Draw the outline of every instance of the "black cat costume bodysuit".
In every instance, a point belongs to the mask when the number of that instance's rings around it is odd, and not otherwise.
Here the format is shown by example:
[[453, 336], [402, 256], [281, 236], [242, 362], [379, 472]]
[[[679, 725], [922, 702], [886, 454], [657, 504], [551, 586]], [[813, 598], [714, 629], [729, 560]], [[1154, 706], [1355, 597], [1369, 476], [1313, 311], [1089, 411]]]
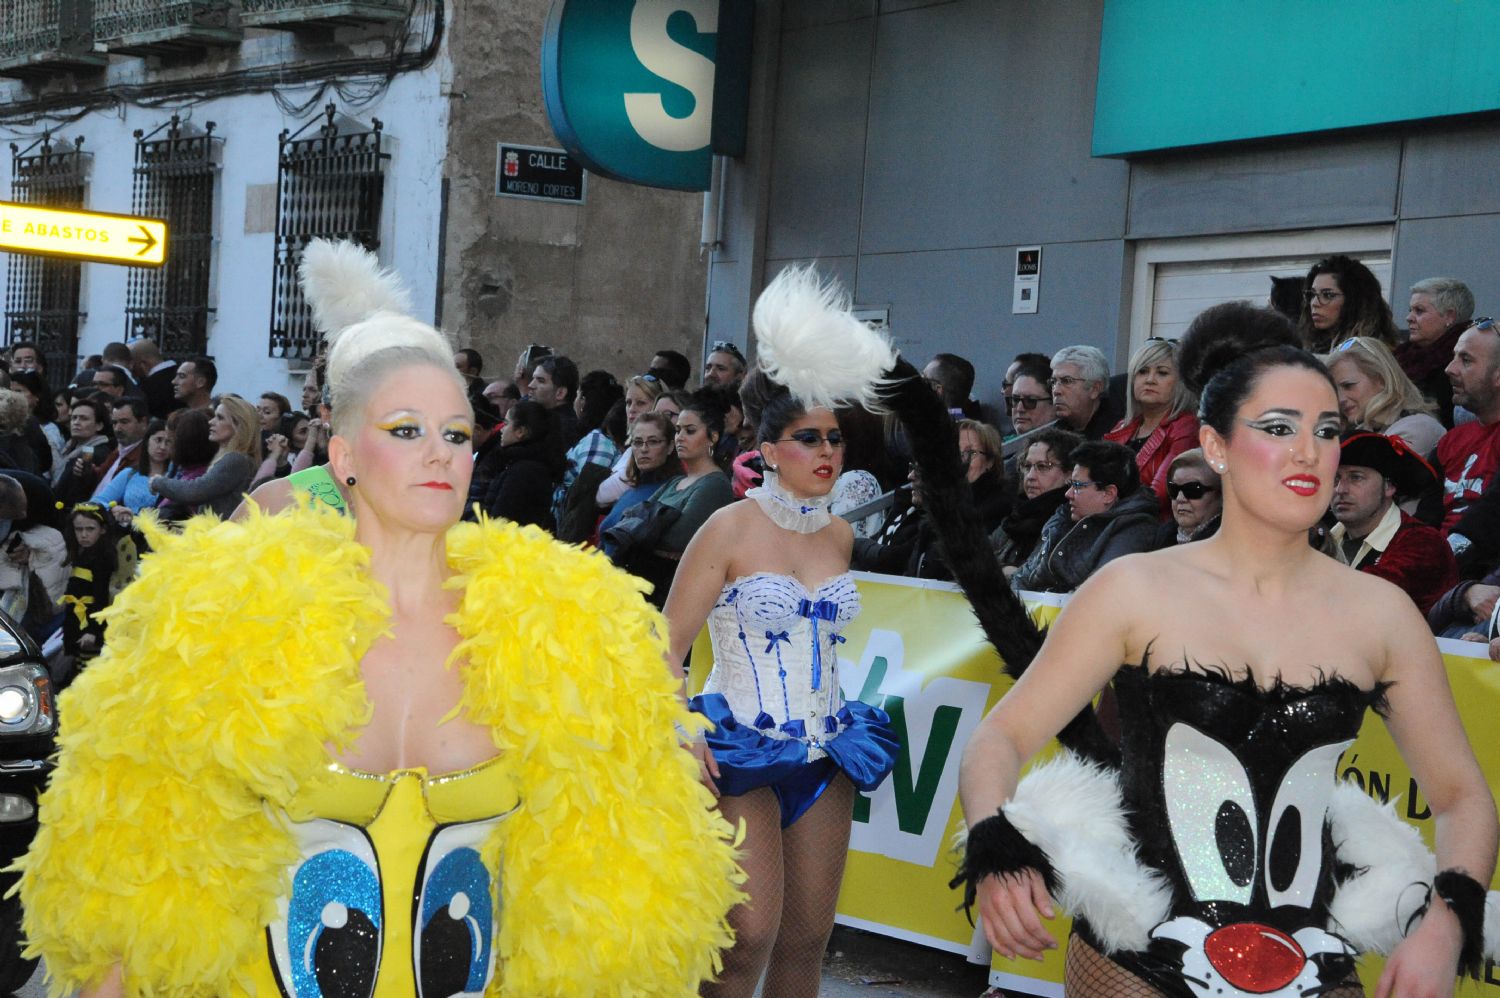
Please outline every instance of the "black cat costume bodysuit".
[[[1075, 932], [1095, 949], [1170, 996], [1320, 995], [1350, 980], [1357, 952], [1330, 916], [1330, 904], [1343, 879], [1356, 872], [1338, 860], [1329, 818], [1330, 801], [1338, 794], [1335, 763], [1357, 734], [1367, 707], [1383, 708], [1383, 687], [1369, 692], [1335, 676], [1305, 688], [1278, 683], [1268, 690], [1188, 662], [1152, 672], [1146, 663], [1122, 668], [1113, 682], [1123, 729], [1119, 746], [1105, 736], [1090, 705], [1057, 735], [1078, 769], [1096, 775], [1123, 811], [1129, 864], [1151, 889], [1112, 901], [1112, 913], [1142, 945], [1127, 946], [1098, 932], [1087, 917], [1075, 918]], [[936, 398], [908, 362], [899, 361], [887, 399], [909, 436], [929, 517], [983, 630], [1014, 677], [1021, 675], [1040, 647], [1042, 635], [1003, 578], [973, 514], [956, 455], [956, 431]], [[1006, 845], [1040, 871], [1052, 891], [1064, 880], [1039, 842], [1011, 840]], [[1042, 793], [1033, 812], [1056, 818], [1060, 801]], [[1083, 823], [1057, 818], [1064, 840]], [[967, 880], [970, 904], [976, 878], [963, 869], [953, 885]]]

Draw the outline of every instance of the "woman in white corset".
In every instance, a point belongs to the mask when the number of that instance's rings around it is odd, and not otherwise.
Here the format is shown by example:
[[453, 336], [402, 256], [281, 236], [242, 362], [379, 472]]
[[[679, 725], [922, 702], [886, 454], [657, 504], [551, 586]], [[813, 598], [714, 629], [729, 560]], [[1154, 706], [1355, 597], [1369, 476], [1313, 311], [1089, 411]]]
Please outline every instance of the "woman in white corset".
[[855, 790], [872, 791], [892, 769], [896, 744], [884, 711], [843, 697], [838, 676], [840, 633], [859, 611], [859, 595], [849, 571], [853, 534], [849, 523], [827, 512], [831, 491], [843, 467], [844, 443], [832, 406], [841, 400], [865, 397], [894, 357], [889, 345], [848, 314], [846, 300], [809, 270], [785, 271], [765, 291], [754, 312], [760, 363], [742, 387], [746, 418], [757, 421], [765, 484], [711, 516], [687, 548], [666, 604], [673, 666], [679, 668], [706, 620], [713, 643], [713, 661], [702, 692], [690, 705], [715, 725], [693, 748], [725, 819], [746, 825], [743, 862], [749, 899], [730, 914], [737, 938], [718, 983], [703, 986], [702, 995], [749, 998], [765, 971], [764, 998], [812, 998], [818, 993], [821, 959], [832, 925], [847, 850]]

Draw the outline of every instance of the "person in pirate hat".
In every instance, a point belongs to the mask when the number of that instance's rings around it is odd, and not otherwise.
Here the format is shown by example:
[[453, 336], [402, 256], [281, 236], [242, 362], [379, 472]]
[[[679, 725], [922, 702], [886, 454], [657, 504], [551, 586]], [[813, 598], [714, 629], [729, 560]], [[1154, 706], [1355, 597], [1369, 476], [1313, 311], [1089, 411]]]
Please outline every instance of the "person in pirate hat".
[[1430, 466], [1402, 438], [1367, 432], [1351, 435], [1342, 445], [1340, 465], [1335, 479], [1331, 511], [1337, 522], [1329, 533], [1328, 552], [1350, 567], [1387, 579], [1409, 594], [1424, 614], [1458, 581], [1456, 561], [1440, 533], [1401, 510], [1397, 500], [1416, 496], [1430, 486], [1436, 475]]

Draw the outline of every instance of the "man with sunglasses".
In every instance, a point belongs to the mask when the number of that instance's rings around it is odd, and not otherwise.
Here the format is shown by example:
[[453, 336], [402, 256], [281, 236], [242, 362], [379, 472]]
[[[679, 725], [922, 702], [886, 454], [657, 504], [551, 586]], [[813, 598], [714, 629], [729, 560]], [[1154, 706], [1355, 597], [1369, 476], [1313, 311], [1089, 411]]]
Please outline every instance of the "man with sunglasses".
[[1430, 466], [1400, 438], [1376, 433], [1356, 433], [1342, 442], [1340, 466], [1335, 476], [1331, 513], [1337, 522], [1329, 532], [1326, 552], [1352, 568], [1387, 579], [1407, 593], [1425, 616], [1439, 598], [1458, 583], [1457, 563], [1440, 533], [1399, 509], [1397, 498], [1416, 496], [1426, 490], [1436, 478]]
[[736, 388], [743, 379], [747, 364], [744, 355], [736, 345], [727, 341], [715, 341], [706, 360], [703, 375], [703, 387], [717, 386], [724, 388]]
[[1041, 362], [1023, 361], [1017, 370], [1006, 400], [1012, 425], [1017, 435], [1029, 432], [1054, 421], [1057, 417], [1048, 383], [1052, 377], [1050, 365], [1043, 358]]

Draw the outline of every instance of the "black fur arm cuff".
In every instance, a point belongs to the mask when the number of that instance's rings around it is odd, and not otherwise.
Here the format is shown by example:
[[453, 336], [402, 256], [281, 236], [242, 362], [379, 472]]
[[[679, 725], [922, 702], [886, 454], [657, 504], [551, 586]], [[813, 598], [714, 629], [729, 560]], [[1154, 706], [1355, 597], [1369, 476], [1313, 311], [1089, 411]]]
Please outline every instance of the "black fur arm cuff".
[[1443, 900], [1459, 921], [1462, 933], [1462, 943], [1459, 960], [1459, 971], [1476, 977], [1483, 964], [1483, 925], [1487, 890], [1477, 880], [1457, 869], [1449, 869], [1438, 873], [1434, 879], [1433, 892]]
[[1025, 837], [1000, 810], [994, 815], [979, 822], [969, 830], [964, 857], [955, 876], [949, 883], [951, 889], [963, 884], [964, 898], [962, 909], [973, 924], [972, 908], [976, 899], [978, 883], [990, 874], [1002, 875], [1034, 869], [1041, 875], [1049, 894], [1055, 893], [1056, 873], [1044, 852]]

